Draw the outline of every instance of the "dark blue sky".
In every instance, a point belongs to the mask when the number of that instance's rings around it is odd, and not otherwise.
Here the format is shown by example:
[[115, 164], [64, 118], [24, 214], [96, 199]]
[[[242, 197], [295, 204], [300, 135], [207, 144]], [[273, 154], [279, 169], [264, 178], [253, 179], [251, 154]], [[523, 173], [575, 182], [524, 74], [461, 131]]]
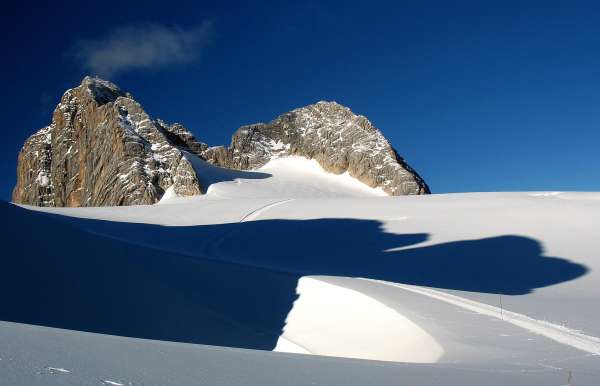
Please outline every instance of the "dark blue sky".
[[[232, 133], [239, 125], [270, 120], [288, 110], [321, 100], [335, 100], [368, 117], [391, 141], [394, 146], [427, 181], [434, 192], [514, 190], [600, 190], [600, 7], [591, 2], [511, 1], [332, 2], [258, 3], [251, 5], [227, 1], [178, 3], [98, 2], [57, 3], [36, 6], [26, 2], [4, 8], [1, 25], [3, 40], [2, 81], [3, 135], [0, 144], [0, 198], [8, 199], [14, 182], [17, 153], [26, 137], [50, 122], [52, 112], [64, 90], [77, 85], [87, 72], [101, 71], [122, 88], [131, 92], [152, 116], [183, 123], [202, 140], [212, 145], [228, 143]], [[163, 31], [184, 41], [166, 54], [138, 59], [138, 52], [127, 57], [128, 46], [114, 43], [130, 32], [160, 41]], [[114, 69], [98, 63], [97, 50], [111, 53], [107, 46], [120, 54]], [[151, 46], [160, 51], [173, 45], [163, 41]]]

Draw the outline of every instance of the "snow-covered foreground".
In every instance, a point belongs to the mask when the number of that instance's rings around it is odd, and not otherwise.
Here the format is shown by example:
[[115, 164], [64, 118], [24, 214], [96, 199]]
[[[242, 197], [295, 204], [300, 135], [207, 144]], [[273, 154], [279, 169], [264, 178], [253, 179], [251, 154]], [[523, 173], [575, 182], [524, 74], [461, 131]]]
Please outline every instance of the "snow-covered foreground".
[[[190, 198], [166, 197], [159, 205], [118, 208], [64, 208], [27, 210], [4, 203], [0, 205], [6, 229], [2, 234], [5, 256], [0, 291], [5, 294], [0, 312], [0, 375], [12, 384], [129, 384], [395, 384], [484, 384], [565, 385], [570, 371], [573, 385], [593, 384], [600, 375], [600, 238], [600, 194], [555, 192], [450, 194], [413, 197], [387, 197], [347, 176], [327, 175], [313, 161], [293, 158], [272, 161], [256, 173], [221, 170], [196, 159], [192, 163], [204, 179], [207, 195]], [[212, 347], [208, 345], [279, 351], [279, 353]], [[291, 353], [336, 356], [328, 359]], [[373, 362], [339, 357], [410, 363]]]
[[[198, 385], [221, 386], [339, 385], [350, 386], [379, 385], [415, 385], [430, 386], [471, 384], [476, 385], [502, 386], [561, 385], [566, 384], [568, 372], [524, 364], [513, 366], [500, 363], [489, 368], [470, 366], [408, 364], [301, 355], [252, 350], [127, 338], [20, 324], [0, 322], [0, 372], [2, 384], [11, 386], [62, 385]], [[593, 384], [592, 374], [576, 374], [572, 377], [580, 384]]]

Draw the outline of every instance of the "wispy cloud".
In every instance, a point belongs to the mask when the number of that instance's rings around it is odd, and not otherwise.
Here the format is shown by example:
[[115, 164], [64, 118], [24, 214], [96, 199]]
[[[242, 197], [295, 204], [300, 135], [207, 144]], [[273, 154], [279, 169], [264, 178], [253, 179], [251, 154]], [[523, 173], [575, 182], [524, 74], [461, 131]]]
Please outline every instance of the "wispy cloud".
[[198, 25], [190, 28], [172, 27], [156, 24], [144, 24], [120, 27], [111, 31], [105, 36], [95, 39], [79, 40], [75, 45], [72, 52], [83, 67], [94, 75], [98, 75], [109, 78], [128, 71], [140, 69], [161, 68], [176, 64], [188, 63], [198, 59], [206, 45], [212, 40], [214, 35], [212, 24], [206, 21]]

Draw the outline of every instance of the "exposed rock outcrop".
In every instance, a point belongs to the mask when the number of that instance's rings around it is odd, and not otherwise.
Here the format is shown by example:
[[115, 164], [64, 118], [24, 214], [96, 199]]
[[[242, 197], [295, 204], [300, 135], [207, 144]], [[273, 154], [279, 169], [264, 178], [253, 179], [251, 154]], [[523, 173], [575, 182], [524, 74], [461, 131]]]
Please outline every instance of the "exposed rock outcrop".
[[372, 187], [380, 187], [390, 195], [429, 194], [429, 188], [420, 176], [400, 157], [380, 131], [372, 125], [366, 117], [354, 114], [350, 109], [335, 102], [318, 102], [318, 103], [294, 110], [284, 114], [267, 124], [260, 123], [241, 127], [233, 136], [230, 147], [212, 147], [202, 153], [205, 158], [213, 163], [237, 169], [253, 169], [262, 166], [274, 157], [297, 155], [316, 160], [325, 170], [338, 174], [345, 172]]
[[207, 147], [198, 143], [189, 132], [180, 125], [167, 125], [163, 122], [153, 121], [131, 95], [122, 91], [112, 83], [87, 76], [78, 87], [68, 90], [63, 96], [53, 115], [52, 123], [39, 131], [27, 140], [19, 155], [16, 186], [13, 192], [13, 202], [42, 206], [98, 206], [152, 204], [160, 199], [167, 188], [173, 185], [176, 193], [182, 196], [200, 194], [201, 188], [196, 175], [190, 163], [184, 156], [181, 147], [189, 150]]
[[324, 169], [334, 173], [348, 172], [352, 176], [372, 187], [380, 187], [390, 195], [421, 194], [429, 193], [429, 188], [419, 176], [396, 152], [382, 134], [365, 117], [353, 114], [349, 109], [334, 102], [321, 102], [286, 113], [269, 123], [244, 126], [236, 131], [229, 147], [209, 147], [195, 138], [193, 134], [180, 124], [168, 124], [159, 119], [153, 120], [131, 96], [112, 83], [96, 78], [86, 77], [79, 86], [66, 91], [54, 112], [52, 122], [27, 139], [19, 155], [17, 171], [17, 183], [13, 192], [13, 202], [41, 206], [102, 206], [148, 204], [156, 203], [170, 186], [179, 197], [200, 194], [205, 190], [191, 163], [186, 157], [186, 151], [219, 166], [243, 170], [259, 168], [273, 158], [289, 155], [297, 155], [317, 160]]

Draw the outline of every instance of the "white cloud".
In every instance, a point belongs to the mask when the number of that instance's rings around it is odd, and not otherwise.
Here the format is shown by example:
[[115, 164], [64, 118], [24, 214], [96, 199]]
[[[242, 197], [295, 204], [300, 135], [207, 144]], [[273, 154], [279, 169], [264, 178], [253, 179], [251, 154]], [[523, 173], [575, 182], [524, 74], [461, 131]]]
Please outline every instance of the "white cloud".
[[80, 61], [82, 66], [93, 74], [105, 77], [113, 77], [120, 73], [138, 69], [160, 68], [175, 64], [189, 63], [197, 59], [207, 44], [212, 40], [213, 34], [212, 24], [207, 21], [190, 28], [171, 27], [155, 24], [144, 24], [117, 28], [101, 38], [81, 40], [77, 42], [74, 48], [75, 57]]

